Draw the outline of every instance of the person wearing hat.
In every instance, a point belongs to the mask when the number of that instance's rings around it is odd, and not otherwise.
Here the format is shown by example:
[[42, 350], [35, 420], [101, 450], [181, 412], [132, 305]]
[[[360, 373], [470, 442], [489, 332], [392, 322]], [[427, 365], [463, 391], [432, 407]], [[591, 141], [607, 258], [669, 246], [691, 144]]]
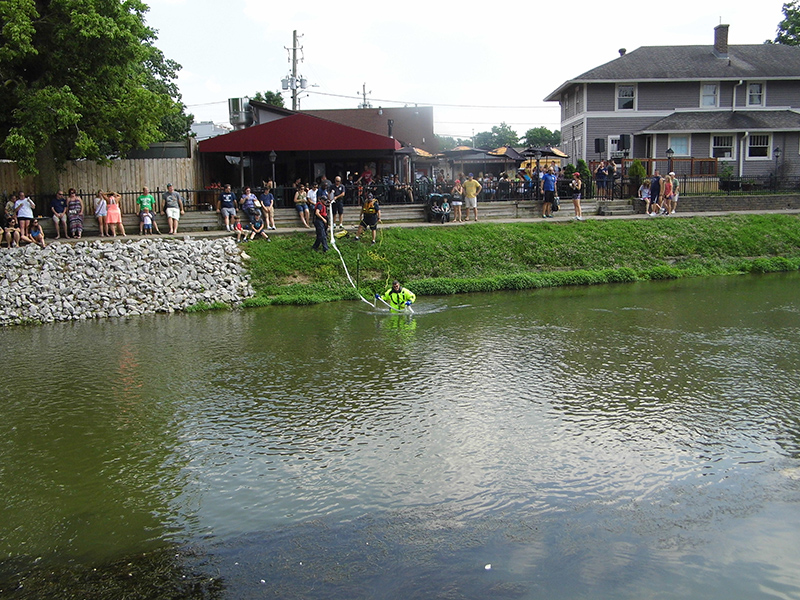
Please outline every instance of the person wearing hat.
[[672, 193], [667, 210], [667, 214], [674, 214], [676, 211], [679, 195], [679, 180], [674, 172], [670, 172], [668, 175], [671, 180], [672, 184]]
[[184, 204], [182, 196], [174, 189], [172, 184], [167, 184], [167, 190], [162, 197], [164, 205], [162, 213], [166, 215], [169, 227], [169, 234], [177, 234], [178, 230], [178, 225], [180, 217], [184, 212]]
[[468, 173], [467, 180], [463, 183], [464, 197], [464, 202], [466, 210], [466, 216], [465, 221], [469, 222], [470, 209], [474, 210], [474, 220], [478, 222], [477, 205], [477, 198], [482, 188], [481, 184], [473, 178], [473, 173]]

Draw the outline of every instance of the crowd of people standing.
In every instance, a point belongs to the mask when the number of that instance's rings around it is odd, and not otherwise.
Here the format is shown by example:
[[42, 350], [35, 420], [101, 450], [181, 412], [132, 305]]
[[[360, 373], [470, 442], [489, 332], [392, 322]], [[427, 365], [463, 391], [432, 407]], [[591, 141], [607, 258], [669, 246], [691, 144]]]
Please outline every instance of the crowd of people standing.
[[679, 180], [674, 172], [669, 172], [666, 177], [662, 177], [657, 169], [656, 169], [650, 179], [645, 179], [638, 190], [638, 198], [644, 202], [646, 214], [651, 217], [675, 214], [680, 194], [680, 187]]
[[[5, 244], [8, 249], [30, 243], [46, 247], [45, 234], [38, 219], [52, 218], [55, 233], [54, 240], [67, 239], [82, 239], [84, 232], [85, 220], [87, 216], [96, 220], [99, 237], [127, 237], [123, 222], [122, 195], [113, 191], [97, 190], [92, 199], [82, 197], [75, 188], [69, 188], [66, 194], [60, 188], [48, 203], [40, 202], [40, 206], [22, 190], [11, 194], [5, 204], [0, 225], [0, 245]], [[166, 217], [170, 234], [177, 234], [180, 217], [185, 213], [185, 199], [168, 183], [167, 191], [161, 194], [161, 205], [145, 185], [136, 201], [140, 234], [161, 233], [156, 218], [159, 213]]]

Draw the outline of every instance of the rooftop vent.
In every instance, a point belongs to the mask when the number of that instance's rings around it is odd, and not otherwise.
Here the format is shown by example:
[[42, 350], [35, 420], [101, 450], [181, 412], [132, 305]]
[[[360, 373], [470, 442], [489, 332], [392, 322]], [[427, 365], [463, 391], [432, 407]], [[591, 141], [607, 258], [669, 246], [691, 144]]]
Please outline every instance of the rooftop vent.
[[621, 48], [618, 50], [620, 57], [621, 57], [625, 55], [627, 51], [626, 48]]

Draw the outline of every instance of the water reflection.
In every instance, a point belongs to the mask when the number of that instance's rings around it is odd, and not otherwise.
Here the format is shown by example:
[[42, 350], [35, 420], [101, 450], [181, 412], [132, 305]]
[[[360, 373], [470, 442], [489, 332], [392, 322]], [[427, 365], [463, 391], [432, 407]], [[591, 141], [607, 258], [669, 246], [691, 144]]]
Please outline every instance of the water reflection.
[[[372, 597], [389, 588], [392, 597], [688, 597], [800, 595], [800, 576], [791, 558], [799, 552], [798, 531], [800, 412], [797, 337], [800, 327], [799, 276], [771, 276], [423, 299], [415, 315], [386, 315], [355, 303], [141, 319], [0, 330], [3, 347], [41, 347], [42, 376], [35, 389], [10, 379], [1, 383], [0, 441], [2, 533], [4, 556], [113, 557], [171, 543], [202, 548], [210, 570], [221, 573], [228, 597]], [[6, 360], [13, 374], [28, 368], [22, 352]]]

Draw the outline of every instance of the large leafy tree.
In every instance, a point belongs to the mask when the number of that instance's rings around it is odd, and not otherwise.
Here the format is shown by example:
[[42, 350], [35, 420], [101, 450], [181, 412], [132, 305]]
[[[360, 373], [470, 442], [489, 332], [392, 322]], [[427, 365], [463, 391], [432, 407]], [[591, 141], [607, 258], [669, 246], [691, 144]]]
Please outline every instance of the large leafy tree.
[[775, 39], [770, 43], [775, 43], [787, 45], [800, 45], [800, 7], [796, 0], [783, 4], [782, 10], [785, 18], [778, 24], [777, 33]]
[[191, 122], [173, 81], [180, 66], [168, 59], [153, 45], [157, 33], [145, 24], [144, 15], [149, 8], [139, 0], [0, 0], [0, 142], [8, 158], [16, 160], [21, 175], [38, 175], [38, 192], [52, 192], [57, 185], [57, 170], [66, 160], [84, 158], [103, 162], [111, 155], [124, 156], [130, 149], [185, 134]]
[[273, 106], [281, 108], [285, 108], [283, 96], [278, 92], [266, 91], [265, 93], [257, 92], [251, 99]]
[[475, 146], [477, 147], [494, 149], [503, 146], [516, 146], [519, 142], [518, 134], [513, 130], [503, 121], [499, 126], [493, 126], [490, 132], [482, 132], [475, 135]]
[[557, 146], [561, 141], [561, 135], [559, 130], [552, 131], [547, 128], [542, 126], [542, 127], [533, 128], [528, 130], [523, 137], [523, 140], [526, 146], [540, 147], [551, 146]]
[[472, 146], [472, 140], [468, 138], [460, 138], [448, 136], [442, 136], [436, 135], [438, 150], [443, 151], [450, 150], [459, 146]]

